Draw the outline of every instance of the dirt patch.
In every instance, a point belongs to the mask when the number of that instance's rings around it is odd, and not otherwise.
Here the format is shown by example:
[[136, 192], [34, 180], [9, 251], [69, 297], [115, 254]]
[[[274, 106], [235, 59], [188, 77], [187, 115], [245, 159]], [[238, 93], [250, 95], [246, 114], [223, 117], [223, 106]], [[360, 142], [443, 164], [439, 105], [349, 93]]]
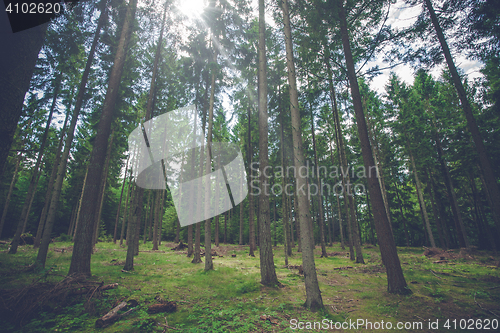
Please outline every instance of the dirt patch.
[[425, 256], [430, 259], [435, 259], [444, 260], [455, 259], [459, 258], [459, 254], [458, 256], [453, 250], [443, 250], [439, 248], [426, 248], [423, 254]]

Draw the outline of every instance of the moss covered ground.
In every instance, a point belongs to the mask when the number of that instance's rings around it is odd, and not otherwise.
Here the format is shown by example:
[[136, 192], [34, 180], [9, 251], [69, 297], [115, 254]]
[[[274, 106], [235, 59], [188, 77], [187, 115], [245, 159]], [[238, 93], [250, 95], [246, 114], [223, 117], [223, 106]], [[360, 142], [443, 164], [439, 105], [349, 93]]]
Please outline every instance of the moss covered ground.
[[[320, 259], [321, 249], [316, 247], [315, 260], [325, 310], [311, 313], [301, 305], [305, 302], [304, 278], [297, 269], [285, 268], [283, 246], [274, 247], [276, 270], [281, 286], [265, 287], [260, 284], [259, 254], [249, 258], [247, 246], [223, 245], [215, 249], [220, 256], [214, 257], [214, 271], [204, 272], [204, 264], [192, 264], [185, 251], [172, 251], [173, 243], [163, 243], [159, 251], [153, 252], [150, 243], [140, 245], [140, 254], [135, 259], [135, 269], [129, 273], [122, 270], [127, 248], [111, 243], [99, 242], [92, 257], [92, 281], [95, 285], [117, 283], [119, 287], [98, 293], [67, 297], [60, 301], [40, 302], [21, 321], [13, 319], [15, 311], [23, 311], [22, 303], [12, 298], [14, 294], [25, 300], [30, 300], [29, 286], [49, 289], [65, 278], [71, 258], [71, 242], [53, 242], [50, 247], [46, 270], [34, 273], [25, 270], [34, 260], [37, 252], [30, 246], [21, 246], [16, 256], [7, 254], [7, 245], [0, 245], [0, 300], [3, 304], [0, 331], [9, 332], [295, 332], [294, 328], [304, 327], [309, 332], [350, 331], [354, 332], [389, 331], [388, 325], [392, 325], [392, 331], [407, 332], [447, 332], [494, 331], [500, 320], [500, 270], [498, 266], [499, 257], [492, 253], [476, 251], [461, 256], [458, 251], [450, 252], [444, 259], [424, 256], [422, 248], [398, 248], [404, 274], [413, 294], [402, 296], [387, 293], [387, 281], [378, 248], [370, 245], [363, 246], [366, 264], [357, 264], [349, 260], [347, 252], [337, 243], [327, 249], [329, 257]], [[106, 328], [95, 329], [95, 321], [109, 311], [119, 300], [138, 300], [138, 309]], [[160, 301], [176, 301], [177, 311], [173, 313], [148, 314], [147, 307]], [[294, 249], [289, 264], [295, 266], [301, 265], [301, 255]], [[398, 329], [398, 323], [402, 323], [407, 328]]]

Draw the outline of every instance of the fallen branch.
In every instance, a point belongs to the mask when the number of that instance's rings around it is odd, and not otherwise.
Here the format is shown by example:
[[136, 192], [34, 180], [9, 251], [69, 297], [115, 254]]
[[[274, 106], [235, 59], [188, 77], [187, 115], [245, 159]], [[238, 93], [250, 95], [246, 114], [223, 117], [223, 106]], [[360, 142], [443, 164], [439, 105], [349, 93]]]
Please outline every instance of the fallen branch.
[[493, 312], [487, 309], [486, 309], [480, 305], [481, 304], [477, 302], [476, 299], [476, 293], [474, 293], [474, 300], [475, 302], [483, 311], [488, 312], [498, 318], [499, 316]]
[[[134, 300], [129, 300], [129, 302], [122, 302], [102, 317], [96, 320], [95, 327], [98, 328], [103, 328], [108, 326], [125, 316], [132, 312], [137, 308], [138, 302]], [[119, 310], [124, 310], [127, 306], [131, 306], [132, 308], [122, 314], [118, 314]]]
[[346, 266], [344, 267], [340, 267], [332, 268], [335, 270], [342, 270], [354, 268], [351, 266]]
[[169, 326], [168, 323], [167, 319], [168, 318], [164, 317], [165, 321], [165, 324], [157, 324], [160, 326], [165, 328], [165, 330], [161, 333], [166, 333], [166, 331], [167, 329], [178, 330], [177, 328]]
[[164, 302], [157, 304], [150, 305], [148, 308], [148, 313], [153, 314], [163, 312], [168, 312], [168, 313], [176, 311], [177, 307], [176, 303], [172, 301], [167, 301], [169, 302]]

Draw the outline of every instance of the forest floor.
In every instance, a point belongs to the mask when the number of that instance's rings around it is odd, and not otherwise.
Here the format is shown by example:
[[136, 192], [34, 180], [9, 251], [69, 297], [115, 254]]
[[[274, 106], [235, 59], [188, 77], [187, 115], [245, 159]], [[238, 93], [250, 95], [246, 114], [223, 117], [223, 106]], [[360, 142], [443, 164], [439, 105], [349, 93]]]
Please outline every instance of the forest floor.
[[[315, 260], [325, 311], [310, 312], [302, 306], [305, 300], [304, 276], [297, 269], [284, 267], [283, 246], [274, 247], [274, 260], [281, 287], [264, 287], [260, 284], [259, 253], [249, 258], [247, 246], [225, 245], [213, 247], [219, 256], [214, 256], [214, 271], [204, 272], [204, 264], [192, 264], [185, 251], [172, 251], [173, 243], [162, 243], [159, 251], [151, 252], [151, 243], [141, 244], [139, 256], [135, 258], [133, 272], [122, 272], [127, 248], [111, 243], [98, 243], [92, 258], [92, 279], [72, 281], [64, 280], [69, 268], [72, 244], [68, 242], [53, 242], [50, 247], [46, 270], [38, 273], [25, 272], [36, 257], [36, 250], [27, 245], [20, 247], [16, 255], [7, 254], [8, 245], [0, 244], [0, 332], [291, 332], [300, 328], [312, 332], [326, 332], [349, 331], [353, 332], [390, 331], [389, 326], [396, 332], [421, 332], [498, 331], [500, 317], [500, 257], [492, 253], [481, 251], [464, 252], [455, 251], [424, 254], [424, 248], [399, 248], [399, 254], [406, 280], [413, 293], [405, 296], [388, 294], [386, 274], [382, 264], [378, 247], [364, 244], [363, 248], [366, 264], [357, 264], [349, 260], [348, 249], [342, 250], [339, 243], [327, 248], [329, 257], [320, 259], [321, 249], [317, 246]], [[96, 321], [120, 302], [134, 300], [139, 304], [116, 322], [105, 328], [95, 328]], [[176, 312], [148, 314], [148, 306], [166, 301], [176, 302]], [[299, 267], [302, 259], [295, 246], [289, 265]], [[115, 284], [119, 286], [103, 291], [98, 290], [99, 285]]]

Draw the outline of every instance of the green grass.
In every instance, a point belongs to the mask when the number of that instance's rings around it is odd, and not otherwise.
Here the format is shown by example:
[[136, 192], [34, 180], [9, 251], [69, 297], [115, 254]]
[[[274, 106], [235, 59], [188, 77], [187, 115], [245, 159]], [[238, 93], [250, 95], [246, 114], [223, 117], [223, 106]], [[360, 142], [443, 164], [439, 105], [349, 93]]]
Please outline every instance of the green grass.
[[[140, 246], [140, 254], [134, 259], [134, 271], [122, 272], [127, 249], [111, 243], [97, 243], [97, 250], [92, 257], [92, 279], [106, 284], [118, 282], [119, 287], [104, 292], [93, 300], [90, 308], [84, 306], [85, 298], [73, 299], [62, 307], [57, 304], [46, 304], [20, 328], [11, 323], [1, 324], [1, 332], [163, 332], [165, 322], [183, 332], [294, 332], [290, 327], [290, 319], [314, 322], [325, 319], [340, 322], [351, 319], [397, 322], [476, 318], [495, 319], [500, 312], [500, 270], [494, 267], [489, 253], [477, 253], [474, 260], [456, 259], [444, 264], [434, 264], [432, 259], [425, 258], [421, 248], [400, 248], [399, 253], [405, 277], [413, 293], [405, 296], [387, 294], [386, 270], [381, 265], [378, 247], [364, 248], [365, 265], [353, 263], [344, 255], [321, 258], [319, 246], [315, 252], [317, 274], [325, 307], [324, 311], [310, 312], [302, 306], [305, 300], [304, 277], [295, 269], [284, 268], [283, 247], [274, 248], [276, 272], [283, 287], [265, 287], [260, 284], [259, 254], [252, 258], [247, 255], [247, 247], [221, 245], [225, 257], [214, 257], [214, 271], [204, 272], [204, 264], [193, 264], [185, 253], [170, 251], [171, 243], [161, 245], [160, 251], [152, 252], [150, 243]], [[36, 251], [27, 246], [21, 246], [17, 255], [7, 255], [7, 245], [0, 245], [0, 284], [2, 289], [21, 288], [35, 282], [54, 283], [63, 279], [67, 273], [71, 258], [71, 251], [59, 252], [50, 251], [46, 270], [37, 274], [22, 272], [36, 258]], [[136, 299], [141, 306], [128, 316], [104, 329], [95, 329], [95, 321], [112, 308], [113, 304], [122, 299]], [[159, 299], [177, 301], [177, 311], [169, 314], [147, 314], [147, 306], [155, 303]], [[294, 254], [289, 260], [289, 265], [301, 265], [301, 256], [294, 247]], [[68, 242], [56, 242], [50, 245], [51, 249], [69, 248], [72, 244]], [[346, 252], [337, 243], [327, 252]], [[338, 270], [333, 269], [347, 266], [354, 268]], [[316, 332], [325, 330], [310, 330]]]

